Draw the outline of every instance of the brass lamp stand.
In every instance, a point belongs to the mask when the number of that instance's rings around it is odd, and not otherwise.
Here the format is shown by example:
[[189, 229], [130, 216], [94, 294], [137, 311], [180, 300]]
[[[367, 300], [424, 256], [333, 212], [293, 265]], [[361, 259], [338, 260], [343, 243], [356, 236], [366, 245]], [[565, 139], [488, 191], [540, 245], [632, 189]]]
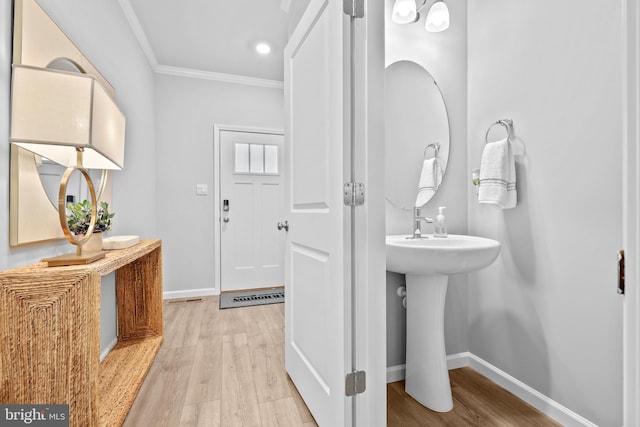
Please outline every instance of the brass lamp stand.
[[[76, 246], [76, 253], [62, 255], [55, 257], [43, 259], [49, 267], [56, 266], [81, 265], [88, 264], [105, 257], [106, 252], [102, 251], [94, 252], [83, 252], [83, 246], [91, 237], [95, 228], [97, 217], [97, 200], [93, 183], [88, 172], [83, 166], [83, 148], [76, 147], [77, 159], [76, 166], [71, 166], [66, 169], [61, 179], [58, 200], [58, 211], [60, 223], [66, 239], [72, 244]], [[67, 224], [66, 211], [66, 193], [69, 180], [73, 172], [78, 171], [85, 177], [91, 198], [92, 208], [90, 224], [85, 235], [80, 238], [71, 232]]]

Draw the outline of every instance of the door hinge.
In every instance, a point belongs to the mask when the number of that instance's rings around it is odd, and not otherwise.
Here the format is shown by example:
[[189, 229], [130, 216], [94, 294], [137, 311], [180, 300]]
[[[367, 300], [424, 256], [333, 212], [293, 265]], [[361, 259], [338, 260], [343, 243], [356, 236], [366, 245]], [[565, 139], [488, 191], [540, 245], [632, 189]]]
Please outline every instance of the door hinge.
[[344, 184], [344, 204], [347, 206], [360, 206], [364, 204], [365, 200], [365, 187], [363, 183], [348, 182]]
[[355, 18], [364, 18], [364, 0], [343, 0], [343, 5], [344, 13], [349, 16]]
[[355, 371], [346, 375], [345, 380], [345, 393], [347, 397], [354, 396], [354, 395], [363, 393], [366, 389], [366, 371]]
[[618, 253], [618, 269], [617, 294], [625, 294], [625, 261], [624, 250], [620, 250]]

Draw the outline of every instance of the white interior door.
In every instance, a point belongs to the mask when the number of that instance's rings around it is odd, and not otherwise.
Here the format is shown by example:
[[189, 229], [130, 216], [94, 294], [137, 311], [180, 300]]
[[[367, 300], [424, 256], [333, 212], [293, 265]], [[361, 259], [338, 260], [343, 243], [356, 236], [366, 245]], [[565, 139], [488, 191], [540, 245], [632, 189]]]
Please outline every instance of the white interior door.
[[287, 371], [319, 425], [337, 427], [351, 424], [351, 408], [345, 396], [345, 373], [349, 371], [351, 351], [350, 320], [348, 239], [349, 233], [349, 214], [343, 203], [342, 184], [348, 181], [345, 151], [349, 148], [345, 101], [347, 97], [344, 60], [347, 18], [342, 11], [342, 0], [312, 0], [285, 49], [285, 79], [286, 157], [285, 216], [289, 224], [285, 247], [285, 363]]
[[221, 290], [226, 291], [283, 286], [283, 258], [285, 233], [276, 228], [276, 223], [282, 220], [283, 202], [283, 159], [283, 135], [248, 132], [220, 131], [220, 242]]

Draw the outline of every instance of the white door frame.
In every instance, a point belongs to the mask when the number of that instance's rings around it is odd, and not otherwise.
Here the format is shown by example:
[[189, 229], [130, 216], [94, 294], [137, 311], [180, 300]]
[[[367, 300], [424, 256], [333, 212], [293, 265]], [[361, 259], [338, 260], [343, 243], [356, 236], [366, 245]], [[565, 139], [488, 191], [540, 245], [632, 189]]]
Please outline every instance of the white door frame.
[[284, 130], [276, 128], [268, 128], [238, 125], [214, 124], [214, 157], [213, 161], [214, 169], [214, 295], [219, 295], [221, 291], [221, 262], [220, 258], [221, 250], [220, 197], [220, 132], [226, 131], [256, 133], [269, 134], [284, 135]]
[[385, 247], [384, 156], [385, 147], [384, 134], [384, 2], [377, 0], [365, 0], [365, 19], [354, 19], [354, 29], [355, 107], [354, 127], [355, 131], [355, 178], [366, 185], [366, 200], [363, 206], [356, 208], [355, 232], [356, 236], [356, 254], [354, 262], [356, 271], [355, 296], [355, 356], [357, 369], [366, 371], [367, 390], [362, 394], [356, 396], [357, 427], [383, 427], [387, 425], [386, 404], [386, 251]]
[[640, 425], [640, 337], [640, 264], [640, 120], [638, 116], [640, 112], [640, 9], [635, 0], [625, 0], [623, 14], [624, 31], [623, 36], [623, 55], [625, 59], [623, 70], [625, 74], [623, 92], [623, 136], [623, 246], [625, 250], [625, 269], [626, 289], [624, 299], [623, 341], [624, 345], [624, 425], [628, 427]]

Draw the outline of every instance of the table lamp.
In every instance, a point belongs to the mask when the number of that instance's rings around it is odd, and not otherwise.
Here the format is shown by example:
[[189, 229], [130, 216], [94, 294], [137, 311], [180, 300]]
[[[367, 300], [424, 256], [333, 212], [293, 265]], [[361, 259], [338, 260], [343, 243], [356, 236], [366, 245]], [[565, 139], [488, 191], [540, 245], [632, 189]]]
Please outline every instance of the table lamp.
[[[105, 256], [104, 251], [83, 253], [82, 246], [87, 242], [94, 230], [98, 204], [93, 184], [87, 169], [102, 169], [121, 170], [123, 166], [124, 150], [125, 118], [114, 101], [96, 78], [91, 75], [22, 65], [13, 65], [12, 83], [11, 143], [67, 167], [61, 179], [58, 201], [58, 210], [61, 227], [67, 240], [76, 247], [76, 253], [45, 259], [49, 265], [64, 265], [87, 264]], [[91, 198], [92, 208], [91, 221], [87, 233], [82, 237], [72, 234], [69, 229], [66, 218], [66, 189], [69, 179], [74, 171], [80, 172], [86, 180]]]

